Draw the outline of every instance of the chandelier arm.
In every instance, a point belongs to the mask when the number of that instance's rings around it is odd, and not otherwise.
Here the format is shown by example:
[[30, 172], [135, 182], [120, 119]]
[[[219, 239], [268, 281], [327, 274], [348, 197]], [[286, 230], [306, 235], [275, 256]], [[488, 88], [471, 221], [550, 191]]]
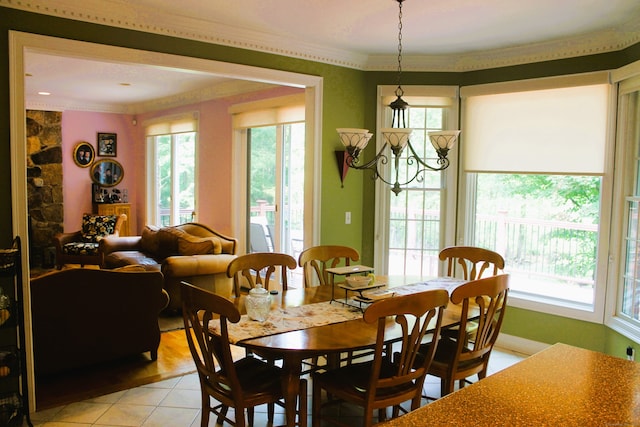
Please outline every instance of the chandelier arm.
[[354, 159], [350, 154], [347, 159], [347, 165], [351, 168], [359, 170], [367, 169], [371, 169], [375, 166], [375, 173], [379, 176], [377, 172], [377, 164], [380, 160], [385, 165], [388, 161], [387, 155], [383, 154], [388, 144], [386, 141], [381, 149], [373, 159], [366, 163], [362, 165], [358, 165], [358, 158]]
[[429, 165], [424, 161], [420, 157], [415, 151], [412, 146], [410, 142], [407, 145], [411, 153], [409, 157], [413, 157], [417, 162], [419, 164], [423, 167], [422, 171], [427, 170], [436, 171], [440, 171], [446, 169], [449, 165], [449, 159], [445, 157], [439, 156], [437, 161], [438, 167], [434, 167]]

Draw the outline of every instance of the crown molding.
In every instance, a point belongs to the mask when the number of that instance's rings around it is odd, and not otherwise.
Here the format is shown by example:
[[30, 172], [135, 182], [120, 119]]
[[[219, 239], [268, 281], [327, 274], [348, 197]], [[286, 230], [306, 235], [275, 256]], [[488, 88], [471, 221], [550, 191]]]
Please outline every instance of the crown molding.
[[[241, 29], [219, 23], [177, 16], [168, 16], [140, 7], [129, 1], [112, 2], [112, 7], [107, 8], [98, 0], [57, 0], [53, 6], [50, 0], [0, 0], [0, 6], [69, 19], [175, 37], [296, 58], [367, 71], [391, 71], [397, 69], [397, 55], [367, 55], [325, 47], [296, 40], [292, 49], [291, 40], [269, 34]], [[640, 42], [640, 22], [632, 20], [617, 28], [584, 35], [545, 42], [485, 51], [448, 55], [403, 55], [403, 69], [409, 71], [429, 71], [462, 72], [576, 57], [620, 50]]]
[[29, 99], [28, 96], [25, 100], [25, 108], [28, 110], [55, 111], [63, 112], [66, 111], [83, 111], [105, 113], [124, 114], [128, 113], [126, 106], [107, 104], [94, 103], [83, 101], [68, 99], [56, 99], [55, 102], [49, 102], [39, 99]]
[[157, 111], [217, 99], [256, 92], [274, 87], [270, 84], [258, 82], [241, 80], [234, 80], [220, 83], [203, 90], [196, 90], [182, 93], [172, 96], [161, 98], [146, 102], [131, 104], [114, 104], [92, 103], [85, 100], [69, 99], [56, 99], [55, 103], [44, 100], [40, 97], [26, 98], [25, 103], [28, 110], [58, 111], [85, 111], [103, 113], [126, 114], [141, 114], [146, 112]]

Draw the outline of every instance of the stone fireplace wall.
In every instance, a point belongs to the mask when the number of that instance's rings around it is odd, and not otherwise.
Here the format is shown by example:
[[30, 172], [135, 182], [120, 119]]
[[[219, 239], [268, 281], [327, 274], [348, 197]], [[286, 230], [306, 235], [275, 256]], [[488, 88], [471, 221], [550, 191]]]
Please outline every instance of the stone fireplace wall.
[[27, 110], [27, 184], [29, 223], [30, 261], [31, 267], [40, 267], [49, 268], [54, 266], [54, 255], [52, 239], [54, 235], [63, 231], [64, 210], [62, 184], [63, 177], [62, 166], [62, 159], [61, 112]]

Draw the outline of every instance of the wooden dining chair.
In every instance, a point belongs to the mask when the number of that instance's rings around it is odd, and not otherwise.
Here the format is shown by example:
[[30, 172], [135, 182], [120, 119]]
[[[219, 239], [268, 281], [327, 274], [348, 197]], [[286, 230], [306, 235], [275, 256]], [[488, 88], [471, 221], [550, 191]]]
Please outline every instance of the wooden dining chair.
[[[496, 275], [504, 269], [505, 263], [504, 258], [498, 253], [481, 247], [465, 246], [451, 246], [440, 251], [439, 258], [442, 261], [447, 261], [447, 276], [452, 277], [459, 277], [465, 280], [474, 280], [492, 275]], [[471, 338], [477, 325], [474, 321], [467, 323], [467, 334], [464, 336], [467, 341]], [[454, 338], [458, 333], [458, 326], [443, 329], [442, 334]]]
[[300, 255], [298, 259], [298, 265], [303, 268], [304, 282], [304, 287], [310, 287], [316, 284], [321, 285], [325, 285], [329, 284], [328, 274], [326, 268], [334, 268], [340, 266], [349, 266], [352, 262], [359, 261], [360, 257], [357, 250], [347, 246], [331, 245], [320, 245], [305, 249]]
[[269, 252], [258, 252], [239, 256], [231, 261], [227, 269], [227, 276], [233, 279], [235, 296], [240, 296], [243, 289], [249, 289], [253, 288], [258, 284], [269, 290], [277, 288], [277, 282], [281, 283], [281, 290], [285, 291], [288, 287], [288, 280], [289, 270], [295, 269], [297, 265], [296, 260], [288, 254]]
[[447, 261], [447, 275], [451, 277], [459, 277], [465, 280], [473, 280], [490, 275], [495, 275], [504, 269], [505, 263], [504, 258], [496, 252], [484, 248], [469, 246], [451, 246], [441, 250], [438, 258], [442, 261]]
[[[449, 299], [447, 291], [439, 289], [377, 301], [369, 306], [364, 313], [364, 321], [368, 323], [377, 323], [377, 335], [373, 360], [349, 365], [337, 369], [312, 373], [313, 393], [313, 427], [319, 427], [323, 418], [322, 408], [338, 402], [348, 402], [364, 408], [363, 425], [370, 426], [373, 421], [373, 411], [378, 409], [378, 421], [386, 420], [386, 408], [394, 407], [393, 416], [398, 414], [397, 409], [402, 402], [411, 401], [412, 410], [417, 409], [420, 405], [423, 384], [437, 345], [444, 311]], [[393, 355], [385, 350], [387, 346], [386, 334], [392, 327], [401, 328], [402, 338], [394, 348]], [[429, 344], [422, 346], [421, 341], [428, 332], [435, 337]], [[326, 390], [327, 402], [322, 402], [321, 397], [322, 390]], [[425, 352], [420, 354], [420, 363], [416, 363], [420, 348]]]
[[[196, 366], [200, 382], [202, 403], [201, 416], [201, 427], [208, 426], [211, 412], [217, 415], [217, 425], [222, 425], [225, 421], [235, 426], [244, 427], [246, 410], [249, 426], [253, 425], [254, 417], [254, 406], [268, 404], [268, 420], [272, 424], [274, 416], [274, 404], [279, 403], [283, 396], [283, 371], [278, 367], [248, 356], [234, 362], [231, 352], [228, 334], [228, 322], [237, 323], [241, 316], [238, 310], [231, 301], [185, 282], [181, 282], [181, 290], [184, 324], [188, 345]], [[298, 419], [306, 422], [307, 410], [307, 381], [301, 378], [300, 385]], [[208, 327], [210, 320], [220, 317], [220, 329], [219, 334], [212, 332]], [[229, 408], [234, 408], [235, 420], [230, 419], [227, 415]], [[213, 406], [211, 397], [221, 403]]]
[[[327, 271], [327, 268], [333, 268], [341, 266], [349, 266], [353, 262], [359, 261], [360, 257], [358, 251], [351, 247], [336, 245], [318, 245], [306, 249], [302, 251], [298, 259], [298, 264], [303, 270], [304, 284], [305, 288], [320, 285], [318, 286], [330, 285]], [[311, 368], [309, 372], [324, 366], [319, 364], [319, 360], [318, 356], [314, 356], [311, 360], [305, 361]], [[335, 364], [345, 361], [350, 364], [354, 359], [354, 352], [350, 351], [338, 360]], [[356, 353], [359, 356], [366, 357], [372, 353], [369, 351], [361, 351]]]
[[[464, 387], [464, 379], [477, 374], [480, 380], [486, 376], [489, 359], [500, 331], [505, 312], [509, 285], [509, 274], [502, 274], [468, 282], [456, 288], [451, 295], [451, 303], [461, 305], [460, 321], [457, 336], [452, 337], [443, 334], [437, 347], [437, 351], [429, 369], [429, 374], [441, 378], [441, 396], [445, 396], [454, 390], [455, 382], [459, 381], [459, 387]], [[469, 330], [466, 325], [472, 320], [476, 325], [469, 340], [466, 335]], [[425, 344], [420, 352], [429, 357], [430, 346]]]

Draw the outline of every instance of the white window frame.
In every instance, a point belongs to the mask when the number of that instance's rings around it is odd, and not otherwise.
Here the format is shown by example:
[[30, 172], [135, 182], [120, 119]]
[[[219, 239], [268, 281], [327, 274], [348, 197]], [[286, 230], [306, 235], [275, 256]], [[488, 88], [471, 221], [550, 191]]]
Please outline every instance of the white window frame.
[[[389, 220], [390, 197], [394, 197], [389, 185], [378, 179], [375, 183], [375, 193], [376, 207], [374, 229], [374, 269], [381, 274], [388, 274]], [[458, 148], [454, 147], [449, 154], [450, 166], [443, 172], [442, 183], [441, 216], [442, 220], [441, 242], [443, 247], [454, 244], [456, 221], [447, 219], [456, 218], [456, 194], [458, 170]], [[441, 97], [452, 96], [453, 104], [449, 109], [445, 125], [447, 129], [459, 129], [459, 86], [433, 86], [411, 85], [403, 87], [405, 93], [404, 98], [417, 97]], [[389, 126], [390, 118], [386, 116], [389, 112], [384, 101], [395, 92], [397, 86], [385, 85], [379, 85], [377, 89], [377, 116], [376, 153], [380, 151], [385, 142], [379, 130]], [[391, 161], [385, 170], [386, 176], [390, 176], [391, 168]], [[390, 150], [387, 154], [391, 154]]]
[[[320, 237], [320, 215], [321, 165], [322, 154], [321, 133], [322, 91], [322, 78], [303, 75], [292, 75], [300, 85], [305, 87], [304, 96], [305, 148], [305, 185], [304, 238], [304, 247], [317, 245]], [[232, 223], [233, 235], [238, 238], [238, 253], [248, 253], [246, 246], [247, 236], [246, 224], [247, 213], [247, 197], [246, 193], [247, 185], [246, 167], [247, 161], [246, 126], [239, 123], [233, 125], [232, 148]], [[292, 95], [233, 105], [229, 110], [230, 114], [246, 112], [253, 110], [271, 110], [275, 112], [279, 111], [279, 107], [286, 106], [289, 101], [298, 99], [299, 95]], [[255, 115], [249, 114], [249, 120]], [[274, 75], [282, 72], [273, 71]]]
[[[614, 207], [612, 215], [611, 254], [610, 253], [611, 266], [608, 278], [607, 300], [605, 316], [605, 325], [626, 337], [640, 343], [640, 326], [638, 322], [630, 321], [627, 317], [619, 315], [624, 287], [624, 275], [626, 247], [627, 208], [626, 197], [633, 192], [635, 176], [640, 171], [636, 171], [636, 160], [637, 150], [628, 137], [628, 129], [624, 126], [626, 122], [626, 110], [623, 104], [626, 100], [622, 93], [618, 103], [619, 125], [617, 132], [617, 140], [615, 158], [616, 164], [614, 192]], [[640, 60], [612, 72], [612, 81], [620, 85], [630, 81], [636, 90], [640, 90]]]
[[[198, 209], [199, 203], [198, 190], [199, 182], [198, 177], [199, 125], [199, 112], [192, 113], [166, 116], [152, 119], [142, 124], [145, 128], [146, 158], [146, 192], [147, 196], [146, 201], [146, 222], [149, 224], [161, 225], [156, 223], [158, 204], [157, 196], [156, 153], [155, 137], [161, 135], [171, 135], [172, 139], [172, 171], [174, 168], [174, 159], [176, 155], [175, 136], [179, 131], [171, 132], [172, 127], [184, 127], [184, 122], [189, 130], [196, 133], [195, 139], [194, 170], [195, 181], [194, 186], [194, 207], [192, 215], [194, 219], [198, 217]], [[153, 134], [149, 134], [150, 128], [164, 128], [161, 133]], [[176, 212], [172, 202], [171, 211], [172, 224], [176, 219]], [[172, 195], [176, 187], [176, 182], [172, 179], [173, 184]]]
[[[608, 107], [609, 114], [607, 126], [607, 136], [605, 147], [604, 173], [602, 177], [600, 222], [597, 248], [598, 248], [593, 308], [589, 310], [584, 307], [541, 296], [526, 296], [512, 291], [509, 296], [511, 306], [544, 313], [597, 323], [604, 323], [608, 270], [609, 272], [609, 247], [611, 231], [611, 214], [613, 198], [613, 183], [615, 136], [615, 117], [617, 93], [614, 86], [610, 91]], [[473, 221], [474, 191], [470, 191], [475, 184], [474, 174], [467, 173], [460, 167], [458, 198], [460, 213], [457, 240], [458, 244], [470, 244], [472, 239]], [[562, 80], [575, 78], [579, 76], [562, 76], [555, 78], [535, 79], [501, 84], [481, 85], [477, 87], [486, 86], [487, 91], [493, 91], [502, 85], [506, 87], [512, 87], [514, 92], [521, 91], [531, 88], [547, 87], [554, 84], [554, 79], [562, 86]], [[464, 144], [464, 129], [462, 129], [461, 138]], [[585, 79], [589, 80], [589, 76], [585, 74]], [[464, 93], [465, 87], [460, 89]]]

